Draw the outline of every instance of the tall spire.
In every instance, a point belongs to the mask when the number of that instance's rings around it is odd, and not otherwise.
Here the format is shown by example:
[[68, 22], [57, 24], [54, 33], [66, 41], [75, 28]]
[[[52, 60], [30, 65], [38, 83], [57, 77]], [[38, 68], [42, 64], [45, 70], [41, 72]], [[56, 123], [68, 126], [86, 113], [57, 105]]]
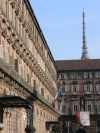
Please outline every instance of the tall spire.
[[91, 59], [90, 58], [88, 55], [86, 41], [86, 33], [85, 20], [85, 14], [83, 9], [83, 15], [82, 13], [83, 19], [83, 47], [82, 48], [83, 50], [81, 59], [83, 60], [87, 59]]

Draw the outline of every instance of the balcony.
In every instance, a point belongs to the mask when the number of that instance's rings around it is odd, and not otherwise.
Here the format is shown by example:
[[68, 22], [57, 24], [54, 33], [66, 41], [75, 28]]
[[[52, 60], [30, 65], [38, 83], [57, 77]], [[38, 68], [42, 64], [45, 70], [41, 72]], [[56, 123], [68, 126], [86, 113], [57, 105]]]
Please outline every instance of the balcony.
[[78, 92], [77, 91], [73, 91], [69, 94], [74, 95], [76, 95], [74, 96], [78, 95]]
[[84, 92], [84, 94], [89, 95], [93, 94], [89, 91], [85, 91], [87, 92]]

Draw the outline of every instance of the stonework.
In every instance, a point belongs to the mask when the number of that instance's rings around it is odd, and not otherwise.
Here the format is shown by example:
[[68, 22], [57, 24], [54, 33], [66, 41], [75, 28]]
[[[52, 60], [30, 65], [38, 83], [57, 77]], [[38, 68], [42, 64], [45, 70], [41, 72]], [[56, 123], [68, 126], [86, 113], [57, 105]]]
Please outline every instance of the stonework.
[[0, 0], [0, 56], [0, 95], [18, 96], [28, 101], [33, 105], [33, 109], [17, 108], [5, 108], [4, 111], [4, 120], [3, 118], [4, 125], [4, 129], [0, 133], [25, 133], [25, 129], [26, 125], [34, 125], [36, 128], [36, 133], [48, 133], [49, 131], [50, 130], [46, 130], [46, 121], [58, 121], [59, 112], [57, 109], [57, 104], [55, 108], [52, 107], [52, 102], [55, 96], [57, 89], [56, 81], [57, 77], [57, 75], [55, 63], [53, 57], [44, 37], [41, 31], [40, 27], [28, 0]]
[[[85, 128], [87, 131], [87, 133], [95, 133], [99, 132], [100, 125], [98, 124], [100, 119], [100, 89], [99, 91], [100, 77], [99, 79], [100, 68], [98, 69], [99, 64], [100, 66], [100, 60], [98, 59], [99, 60], [93, 59], [95, 60], [89, 59], [91, 60], [73, 60], [67, 61], [69, 60], [63, 61], [56, 61], [56, 63], [58, 71], [58, 77], [63, 83], [63, 84], [59, 86], [61, 90], [61, 95], [59, 99], [59, 107], [61, 114], [59, 120], [63, 122], [64, 124], [69, 121], [71, 123], [71, 127], [75, 133], [76, 129], [78, 129], [78, 125], [76, 122], [76, 112], [79, 111], [89, 111], [90, 115], [90, 125]], [[74, 61], [74, 65], [73, 67], [73, 63]], [[87, 65], [87, 67], [83, 67]], [[93, 66], [92, 67], [92, 68], [89, 67]], [[84, 66], [83, 64], [84, 61]], [[91, 64], [92, 61], [92, 66]]]

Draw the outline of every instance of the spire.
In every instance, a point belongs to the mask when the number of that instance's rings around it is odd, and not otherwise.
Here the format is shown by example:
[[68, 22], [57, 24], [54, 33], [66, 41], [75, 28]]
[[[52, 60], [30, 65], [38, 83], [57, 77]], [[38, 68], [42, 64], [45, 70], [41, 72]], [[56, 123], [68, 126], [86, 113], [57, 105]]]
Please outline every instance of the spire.
[[83, 60], [87, 59], [91, 59], [90, 58], [88, 55], [86, 41], [86, 33], [85, 20], [85, 15], [84, 10], [82, 16], [83, 14], [83, 47], [82, 48], [83, 50], [81, 59]]

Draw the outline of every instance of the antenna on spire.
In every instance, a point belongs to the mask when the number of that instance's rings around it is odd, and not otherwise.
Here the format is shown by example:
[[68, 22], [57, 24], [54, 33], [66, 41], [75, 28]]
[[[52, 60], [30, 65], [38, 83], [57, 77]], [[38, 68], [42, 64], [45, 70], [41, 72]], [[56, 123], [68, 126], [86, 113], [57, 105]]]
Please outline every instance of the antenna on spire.
[[81, 59], [83, 60], [86, 59], [90, 59], [88, 55], [86, 41], [86, 31], [85, 22], [85, 18], [84, 7], [83, 10], [83, 14], [82, 12], [83, 22], [83, 47], [82, 48], [83, 50]]

